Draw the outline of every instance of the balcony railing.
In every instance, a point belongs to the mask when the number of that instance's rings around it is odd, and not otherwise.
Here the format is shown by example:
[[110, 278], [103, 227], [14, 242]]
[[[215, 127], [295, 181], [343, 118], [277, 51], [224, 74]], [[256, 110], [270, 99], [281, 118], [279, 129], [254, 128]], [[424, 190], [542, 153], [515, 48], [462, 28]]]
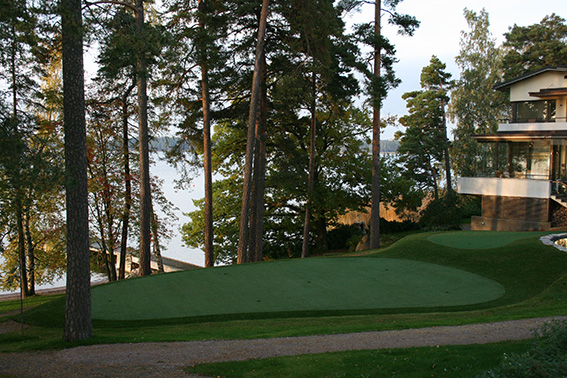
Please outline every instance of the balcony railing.
[[555, 117], [551, 119], [541, 118], [518, 118], [514, 119], [510, 118], [505, 118], [499, 119], [499, 123], [507, 124], [514, 123], [550, 123], [563, 122], [567, 122], [567, 117]]

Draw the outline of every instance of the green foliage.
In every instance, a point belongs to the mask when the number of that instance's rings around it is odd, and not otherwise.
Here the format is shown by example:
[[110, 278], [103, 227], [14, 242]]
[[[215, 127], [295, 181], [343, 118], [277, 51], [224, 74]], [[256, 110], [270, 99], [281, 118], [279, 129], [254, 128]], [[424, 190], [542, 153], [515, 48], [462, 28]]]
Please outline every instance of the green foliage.
[[388, 221], [382, 218], [380, 220], [380, 227], [381, 233], [386, 234], [392, 234], [401, 233], [409, 231], [414, 231], [419, 229], [419, 224], [410, 220], [398, 221]]
[[420, 219], [420, 223], [426, 230], [456, 230], [460, 229], [460, 225], [463, 215], [461, 210], [458, 205], [457, 201], [458, 197], [455, 195], [445, 195], [445, 196], [432, 200], [422, 212]]
[[[439, 178], [441, 174], [443, 159], [448, 147], [448, 142], [446, 132], [445, 107], [449, 100], [448, 93], [452, 86], [451, 75], [445, 71], [446, 67], [437, 57], [433, 56], [430, 60], [430, 64], [422, 69], [421, 78], [421, 90], [404, 93], [402, 98], [406, 100], [409, 114], [400, 118], [400, 123], [406, 127], [405, 131], [397, 131], [396, 138], [401, 143], [398, 150], [399, 156], [399, 164], [403, 167], [401, 174], [413, 188], [407, 192], [413, 195], [422, 194], [433, 191], [436, 199], [438, 195]], [[406, 192], [401, 192], [398, 196], [403, 197]]]
[[464, 14], [469, 27], [469, 31], [463, 31], [460, 44], [461, 48], [456, 60], [461, 72], [451, 95], [451, 103], [448, 110], [449, 117], [456, 123], [451, 151], [451, 157], [454, 171], [458, 174], [464, 176], [470, 176], [474, 174], [475, 164], [479, 151], [477, 143], [471, 136], [475, 134], [490, 134], [496, 131], [499, 119], [506, 117], [508, 100], [506, 94], [494, 90], [493, 86], [500, 81], [503, 73], [502, 56], [502, 51], [496, 47], [496, 42], [489, 30], [489, 20], [488, 13], [483, 10], [478, 14], [471, 10], [465, 9]]
[[[338, 217], [351, 209], [359, 209], [369, 202], [370, 163], [366, 148], [368, 142], [366, 134], [370, 124], [367, 114], [356, 108], [350, 107], [344, 110], [333, 108], [319, 113], [317, 152], [318, 150], [318, 174], [313, 195], [314, 233], [325, 232], [328, 224], [333, 224]], [[264, 230], [264, 255], [270, 259], [297, 257], [301, 251], [301, 247], [306, 189], [308, 156], [307, 152], [309, 120], [282, 110], [282, 114], [275, 113], [271, 126], [272, 133], [268, 135], [268, 163], [267, 167]], [[215, 252], [219, 261], [230, 262], [234, 260], [238, 238], [242, 180], [234, 167], [240, 166], [243, 152], [242, 137], [243, 129], [239, 128], [239, 124], [228, 123], [217, 126], [213, 163], [218, 173], [224, 174], [225, 178], [214, 183], [214, 204]], [[199, 210], [190, 214], [191, 222], [183, 226], [182, 233], [185, 244], [200, 248], [203, 244], [203, 201], [198, 201]]]
[[480, 215], [481, 209], [480, 198], [472, 196], [462, 195], [454, 193], [450, 194], [448, 193], [438, 199], [432, 200], [421, 213], [419, 224], [427, 230], [457, 230], [461, 228], [461, 224], [464, 218], [468, 218], [473, 215]]
[[62, 139], [57, 117], [48, 111], [52, 108], [40, 86], [40, 81], [48, 81], [43, 75], [55, 53], [48, 51], [49, 42], [43, 34], [45, 20], [40, 18], [40, 13], [25, 1], [10, 1], [0, 6], [0, 79], [3, 85], [0, 115], [0, 200], [0, 250], [4, 259], [1, 269], [4, 276], [1, 284], [4, 289], [18, 288], [20, 279], [19, 264], [21, 259], [28, 276], [23, 275], [24, 283], [29, 279], [29, 287], [24, 289], [26, 295], [32, 293], [35, 282], [44, 283], [59, 275], [64, 267], [64, 235], [65, 229], [62, 217], [62, 188], [63, 178]]
[[342, 250], [347, 249], [352, 252], [356, 246], [361, 239], [364, 233], [361, 229], [360, 225], [355, 224], [351, 225], [342, 225], [342, 224], [329, 231], [327, 235], [328, 241], [329, 250]]
[[[375, 25], [372, 21], [368, 23], [355, 25], [353, 34], [360, 43], [370, 47], [372, 52], [364, 60], [368, 62], [373, 62], [375, 51], [379, 52], [381, 59], [381, 71], [378, 76], [373, 72], [372, 65], [360, 65], [359, 68], [365, 77], [366, 83], [366, 92], [372, 107], [380, 107], [389, 90], [397, 87], [401, 83], [400, 79], [396, 77], [393, 67], [397, 60], [395, 57], [395, 46], [391, 44], [385, 36], [376, 34]], [[389, 23], [398, 27], [398, 33], [411, 36], [419, 26], [419, 21], [413, 16], [398, 13], [395, 8], [403, 0], [387, 0], [380, 3], [383, 13], [387, 15]], [[342, 0], [337, 5], [338, 9], [344, 12], [349, 12], [368, 3], [362, 0]]]
[[557, 377], [563, 377], [567, 369], [567, 322], [554, 321], [546, 324], [540, 329], [536, 333], [537, 338], [532, 347], [529, 351], [521, 354], [516, 353], [510, 354], [505, 354], [503, 359], [498, 367], [477, 376], [477, 378], [534, 378]]
[[518, 77], [528, 72], [532, 72], [547, 67], [551, 67], [565, 65], [565, 56], [567, 56], [567, 24], [565, 19], [555, 14], [544, 17], [541, 23], [523, 27], [516, 25], [510, 28], [509, 32], [505, 34], [506, 40], [503, 45], [505, 49], [505, 54], [503, 60], [503, 66], [506, 67], [504, 79], [509, 79]]

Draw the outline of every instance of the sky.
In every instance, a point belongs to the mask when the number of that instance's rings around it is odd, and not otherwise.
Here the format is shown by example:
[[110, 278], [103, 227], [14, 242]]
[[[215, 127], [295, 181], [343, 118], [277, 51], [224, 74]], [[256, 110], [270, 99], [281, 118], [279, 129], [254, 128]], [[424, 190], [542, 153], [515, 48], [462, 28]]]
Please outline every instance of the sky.
[[[403, 82], [400, 86], [390, 92], [384, 103], [382, 114], [400, 115], [406, 114], [405, 101], [401, 99], [401, 95], [406, 92], [420, 89], [419, 78], [422, 68], [428, 65], [433, 54], [447, 65], [447, 71], [453, 75], [453, 79], [458, 79], [460, 70], [455, 63], [455, 57], [459, 54], [461, 31], [469, 31], [468, 26], [464, 17], [464, 8], [480, 13], [483, 8], [489, 13], [490, 31], [499, 46], [504, 40], [504, 35], [513, 25], [526, 26], [540, 23], [544, 17], [554, 13], [567, 20], [567, 0], [422, 0], [403, 0], [397, 7], [397, 12], [414, 16], [422, 23], [413, 37], [397, 35], [396, 29], [389, 26], [383, 27], [383, 33], [396, 47], [398, 62], [394, 67], [397, 75]], [[368, 5], [360, 12], [351, 14], [346, 23], [370, 21], [374, 16], [373, 6]], [[397, 128], [388, 126], [383, 134], [382, 139], [392, 139]]]

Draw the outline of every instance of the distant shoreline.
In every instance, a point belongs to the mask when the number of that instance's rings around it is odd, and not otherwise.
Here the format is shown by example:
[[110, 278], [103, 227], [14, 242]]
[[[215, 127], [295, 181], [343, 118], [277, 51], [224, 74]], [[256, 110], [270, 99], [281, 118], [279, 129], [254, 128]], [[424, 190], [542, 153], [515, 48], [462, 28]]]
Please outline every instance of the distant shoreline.
[[[42, 289], [36, 289], [36, 295], [45, 295], [60, 294], [65, 293], [66, 287], [62, 285], [61, 287], [57, 287]], [[20, 291], [17, 292], [0, 294], [0, 301], [20, 300]], [[102, 278], [91, 282], [91, 286], [99, 285], [108, 282], [108, 278]]]

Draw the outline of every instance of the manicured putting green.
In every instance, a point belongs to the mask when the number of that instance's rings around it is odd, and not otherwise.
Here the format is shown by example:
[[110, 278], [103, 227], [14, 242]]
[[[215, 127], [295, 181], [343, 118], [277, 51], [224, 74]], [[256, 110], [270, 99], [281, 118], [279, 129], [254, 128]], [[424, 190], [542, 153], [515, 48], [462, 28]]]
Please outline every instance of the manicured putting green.
[[93, 318], [107, 320], [136, 320], [178, 318], [210, 315], [340, 310], [357, 310], [454, 306], [482, 303], [496, 299], [504, 294], [504, 288], [495, 281], [461, 270], [423, 262], [396, 259], [355, 257], [357, 258], [321, 258], [229, 266], [159, 275], [98, 286], [92, 290]]
[[427, 240], [437, 244], [453, 248], [464, 249], [485, 249], [500, 248], [518, 240], [529, 238], [535, 236], [543, 236], [550, 232], [508, 232], [486, 231], [457, 231], [455, 232], [449, 232], [434, 234], [427, 236]]

